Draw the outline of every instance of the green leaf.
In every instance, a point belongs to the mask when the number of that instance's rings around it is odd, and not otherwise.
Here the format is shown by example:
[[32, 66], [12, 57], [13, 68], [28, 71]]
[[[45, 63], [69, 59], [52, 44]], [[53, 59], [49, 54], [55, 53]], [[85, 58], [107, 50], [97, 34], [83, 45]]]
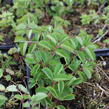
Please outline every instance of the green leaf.
[[67, 83], [67, 86], [71, 86], [73, 83], [77, 78], [76, 77], [72, 77]]
[[14, 48], [9, 49], [8, 54], [12, 55], [13, 54], [19, 51], [18, 50], [15, 46]]
[[0, 100], [4, 100], [3, 101], [5, 100], [6, 102], [7, 98], [5, 96], [1, 95], [0, 96]]
[[48, 90], [44, 87], [38, 87], [36, 90], [36, 92], [39, 92], [48, 93]]
[[39, 50], [40, 59], [44, 61], [44, 63], [49, 62], [47, 61], [51, 59], [51, 57], [50, 52], [40, 51]]
[[0, 41], [3, 41], [4, 36], [2, 35], [0, 35]]
[[28, 94], [24, 94], [23, 97], [24, 100], [30, 99], [31, 95], [30, 97], [30, 94], [26, 95]]
[[20, 36], [16, 36], [15, 39], [14, 43], [15, 42], [19, 42], [26, 41], [26, 39], [24, 37]]
[[26, 58], [25, 59], [26, 63], [31, 64], [35, 64], [36, 62], [34, 58], [36, 58], [32, 55], [34, 54], [26, 54]]
[[36, 0], [34, 1], [37, 7], [40, 7], [44, 5], [43, 1], [41, 0]]
[[85, 51], [89, 57], [93, 60], [95, 60], [94, 54], [93, 51], [92, 52], [89, 48], [85, 48]]
[[56, 40], [52, 35], [47, 35], [47, 36], [52, 42], [56, 44], [57, 41]]
[[83, 68], [84, 72], [89, 80], [90, 78], [91, 80], [92, 74], [91, 72], [90, 69], [86, 68]]
[[15, 85], [11, 85], [7, 87], [6, 90], [6, 91], [11, 92], [17, 92], [18, 91]]
[[33, 79], [35, 78], [30, 78], [29, 83], [29, 87], [30, 89], [34, 87], [37, 83], [37, 80]]
[[29, 30], [28, 37], [28, 39], [31, 39], [32, 34], [32, 30]]
[[99, 48], [98, 45], [96, 45], [92, 43], [88, 43], [87, 45], [87, 49], [88, 48], [93, 51], [95, 51], [93, 50]]
[[54, 74], [60, 74], [63, 69], [63, 65], [59, 63], [60, 64], [57, 64], [54, 70]]
[[86, 53], [85, 53], [82, 51], [77, 51], [77, 54], [79, 58], [82, 62], [85, 62], [86, 60]]
[[41, 41], [40, 40], [39, 45], [49, 50], [52, 50], [53, 48], [53, 47], [49, 41], [43, 41], [45, 40]]
[[81, 80], [86, 81], [87, 79], [87, 77], [85, 73], [81, 71], [78, 71], [78, 75], [80, 76]]
[[54, 75], [53, 80], [56, 81], [60, 81], [69, 80], [73, 77], [71, 75], [65, 74], [57, 74], [59, 75]]
[[[1, 96], [0, 94], [0, 99], [1, 97], [0, 102], [0, 107], [2, 107], [2, 105], [4, 105], [6, 101], [6, 100], [2, 98], [6, 96]], [[7, 98], [6, 97], [6, 99], [7, 99]], [[1, 109], [2, 109], [3, 108], [1, 108]]]
[[23, 55], [25, 55], [28, 45], [28, 43], [26, 41], [23, 46], [23, 52], [22, 50]]
[[65, 2], [69, 5], [67, 6], [72, 6], [72, 4], [76, 1], [72, 0], [64, 0], [64, 2]]
[[92, 20], [91, 16], [86, 14], [82, 14], [81, 17], [81, 21], [83, 25], [90, 24], [90, 23]]
[[23, 98], [23, 96], [19, 94], [17, 94], [13, 97], [19, 100], [22, 100]]
[[55, 89], [50, 86], [46, 88], [49, 90], [47, 91], [50, 91], [52, 95], [56, 98], [58, 98], [58, 94]]
[[63, 105], [59, 105], [55, 108], [58, 109], [66, 109]]
[[82, 47], [83, 45], [83, 39], [82, 41], [81, 37], [76, 37], [76, 39], [79, 43]]
[[73, 60], [69, 66], [69, 68], [73, 71], [79, 70], [78, 69], [81, 63], [80, 59], [79, 61], [75, 56], [73, 59]]
[[51, 80], [53, 80], [53, 73], [49, 68], [45, 68], [41, 71], [43, 71], [47, 77]]
[[40, 66], [41, 65], [37, 64], [35, 65], [34, 65], [31, 71], [31, 75], [34, 76], [36, 75], [40, 67]]
[[80, 78], [73, 77], [68, 83], [68, 86], [75, 86], [83, 82], [84, 81]]
[[31, 98], [32, 101], [37, 101], [35, 102], [40, 101], [44, 99], [48, 96], [47, 94], [42, 92], [38, 92], [38, 94], [37, 92], [35, 96], [34, 94]]
[[63, 92], [64, 88], [64, 82], [62, 81], [61, 80], [58, 84], [58, 90], [60, 94]]
[[5, 103], [7, 99], [8, 98], [3, 95], [0, 95], [0, 107], [5, 104]]
[[70, 39], [73, 49], [74, 48], [75, 50], [77, 46], [74, 38]]
[[24, 103], [23, 102], [23, 107], [26, 108], [30, 107], [30, 103], [28, 101]]
[[66, 41], [62, 44], [61, 45], [62, 48], [68, 50], [69, 52], [73, 52], [74, 49], [71, 43], [69, 42], [71, 41], [66, 40], [68, 41]]
[[30, 45], [28, 49], [28, 53], [33, 53], [33, 50], [34, 52], [36, 48], [36, 44], [34, 43]]
[[61, 49], [57, 49], [56, 52], [56, 54], [62, 57], [69, 59], [69, 53], [66, 51]]
[[4, 69], [0, 68], [0, 79], [3, 75], [3, 70]]
[[27, 94], [29, 94], [29, 91], [26, 89], [28, 88], [26, 88], [21, 84], [19, 84], [18, 87], [19, 90]]
[[2, 84], [0, 84], [0, 91], [5, 91], [5, 86]]
[[75, 95], [73, 94], [69, 94], [65, 96], [64, 95], [63, 100], [70, 100], [75, 99]]
[[102, 42], [104, 43], [109, 43], [109, 39], [107, 39]]

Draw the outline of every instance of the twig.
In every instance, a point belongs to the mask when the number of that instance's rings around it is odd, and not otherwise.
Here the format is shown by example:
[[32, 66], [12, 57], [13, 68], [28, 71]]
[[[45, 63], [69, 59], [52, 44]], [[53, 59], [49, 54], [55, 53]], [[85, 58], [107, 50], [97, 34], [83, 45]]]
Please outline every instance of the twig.
[[[97, 36], [95, 37], [96, 38], [91, 41], [94, 43], [95, 43], [100, 40], [101, 40], [101, 38], [105, 36], [107, 33], [106, 32], [100, 37], [98, 33]], [[105, 24], [102, 29], [103, 32], [106, 28], [108, 26], [106, 25], [108, 24]], [[100, 38], [100, 39], [99, 40], [99, 38]]]
[[102, 91], [108, 96], [109, 96], [109, 92], [108, 92], [102, 88], [99, 84], [96, 84], [98, 88]]
[[95, 43], [101, 40], [108, 32], [108, 29], [104, 34], [93, 42], [94, 43]]
[[100, 99], [103, 95], [103, 90], [100, 95]]
[[98, 9], [97, 13], [100, 13], [101, 11], [101, 9], [103, 9], [106, 3], [105, 1], [105, 3], [101, 5]]
[[106, 77], [108, 82], [109, 82], [109, 78], [107, 74], [98, 66], [97, 66], [102, 72], [105, 76]]
[[85, 100], [84, 102], [84, 98], [83, 96], [82, 102], [84, 109], [86, 109]]
[[92, 86], [90, 87], [94, 87], [96, 86], [88, 82], [83, 82], [86, 84]]

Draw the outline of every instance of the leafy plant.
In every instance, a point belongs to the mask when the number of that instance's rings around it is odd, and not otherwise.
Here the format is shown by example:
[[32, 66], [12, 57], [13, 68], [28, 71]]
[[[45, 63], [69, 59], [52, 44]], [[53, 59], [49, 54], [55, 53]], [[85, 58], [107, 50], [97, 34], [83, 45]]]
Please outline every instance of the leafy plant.
[[9, 12], [3, 12], [0, 16], [1, 20], [0, 23], [0, 27], [4, 27], [5, 28], [13, 24], [14, 22], [13, 21], [13, 17], [14, 19], [13, 13]]
[[91, 20], [92, 22], [91, 16], [87, 15], [88, 14], [83, 14], [81, 17], [81, 21], [83, 25], [86, 24], [90, 24]]
[[90, 10], [89, 14], [82, 14], [81, 17], [81, 21], [83, 25], [88, 24], [90, 24], [92, 21], [95, 25], [96, 24], [100, 22], [100, 18], [102, 18], [94, 11], [96, 10]]
[[[14, 105], [19, 101], [22, 103], [23, 108], [28, 107], [32, 107], [32, 109], [41, 109], [41, 106], [49, 108], [65, 109], [61, 102], [62, 101], [68, 101], [73, 99], [77, 96], [74, 89], [78, 85], [86, 81], [92, 77], [92, 74], [95, 63], [95, 55], [93, 51], [97, 47], [91, 42], [92, 36], [85, 31], [81, 30], [77, 36], [72, 37], [66, 33], [64, 27], [67, 27], [71, 24], [63, 17], [73, 11], [72, 5], [76, 3], [80, 5], [84, 4], [85, 0], [78, 0], [80, 1], [72, 0], [62, 0], [64, 1], [56, 0], [55, 1], [49, 0], [14, 0], [11, 9], [8, 5], [3, 9], [1, 9], [0, 22], [0, 26], [2, 30], [6, 29], [10, 34], [11, 30], [11, 34], [12, 39], [17, 46], [17, 48], [13, 48], [8, 51], [9, 57], [5, 54], [0, 54], [0, 61], [1, 59], [0, 66], [1, 64], [0, 73], [0, 78], [5, 78], [7, 82], [12, 80], [12, 76], [16, 76], [20, 78], [19, 75], [25, 71], [21, 69], [14, 74], [11, 68], [10, 64], [16, 64], [11, 57], [12, 56], [17, 53], [23, 57], [23, 60], [28, 66], [30, 70], [30, 77], [28, 77], [29, 81], [28, 82], [29, 86], [21, 83], [8, 84], [7, 86], [0, 84], [1, 89], [0, 90], [0, 107], [3, 107], [3, 103]], [[96, 24], [101, 20], [101, 16], [98, 15], [95, 11], [91, 11], [88, 16], [87, 14], [82, 14], [81, 21], [83, 25], [89, 24], [93, 22]], [[48, 18], [50, 21], [48, 25], [44, 25], [39, 22], [44, 20], [44, 24]], [[5, 95], [6, 92], [13, 93], [9, 100]], [[34, 88], [35, 89], [33, 95], [29, 92]], [[8, 75], [4, 75], [5, 71], [11, 72]], [[4, 38], [0, 36], [0, 40], [3, 41]], [[102, 19], [107, 19], [107, 17], [102, 17]], [[107, 10], [103, 13], [107, 13], [108, 9]], [[8, 30], [9, 26], [12, 29]], [[59, 101], [59, 103], [56, 102]]]
[[[57, 27], [56, 27], [55, 27], [52, 33], [46, 34], [45, 37], [44, 36], [42, 40], [36, 42], [36, 43], [29, 46], [29, 50], [30, 50], [26, 55], [26, 60], [25, 60], [30, 66], [31, 71], [31, 75], [33, 76], [30, 80], [30, 88], [35, 87], [36, 84], [38, 87], [36, 90], [36, 92], [46, 92], [46, 94], [50, 94], [51, 96], [51, 100], [53, 100], [53, 98], [60, 100], [70, 100], [75, 98], [75, 96], [73, 93], [72, 87], [85, 81], [86, 81], [88, 77], [90, 79], [92, 74], [91, 73], [93, 70], [94, 63], [95, 57], [93, 51], [95, 47], [93, 43], [91, 43], [91, 36], [86, 33], [85, 31], [81, 31], [81, 32], [78, 37], [72, 38], [71, 38], [62, 30], [63, 29], [58, 27], [59, 28], [57, 32]], [[68, 67], [71, 71], [70, 74], [67, 73], [67, 69]], [[65, 62], [66, 63], [63, 63], [59, 60], [64, 58]], [[32, 48], [30, 47], [34, 47], [35, 45], [35, 49], [31, 52], [30, 52]], [[80, 77], [75, 77], [76, 74], [76, 76], [78, 75]], [[75, 72], [73, 75], [72, 72]], [[67, 87], [67, 91], [66, 89], [65, 87]], [[47, 99], [46, 102], [48, 102]]]

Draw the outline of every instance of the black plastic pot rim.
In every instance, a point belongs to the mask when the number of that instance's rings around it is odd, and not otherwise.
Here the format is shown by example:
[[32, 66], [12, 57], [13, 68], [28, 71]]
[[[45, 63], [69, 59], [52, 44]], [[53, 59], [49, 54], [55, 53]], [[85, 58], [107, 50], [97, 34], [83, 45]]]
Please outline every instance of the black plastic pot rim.
[[108, 57], [109, 55], [109, 48], [106, 48], [102, 49], [98, 49], [94, 50], [96, 57], [100, 57], [100, 56], [104, 57]]

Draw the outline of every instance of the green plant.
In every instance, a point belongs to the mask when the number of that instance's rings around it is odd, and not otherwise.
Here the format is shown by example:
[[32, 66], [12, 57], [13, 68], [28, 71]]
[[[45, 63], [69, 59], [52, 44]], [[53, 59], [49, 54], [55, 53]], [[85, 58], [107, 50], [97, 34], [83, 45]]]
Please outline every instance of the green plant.
[[81, 21], [83, 25], [87, 24], [91, 24], [90, 23], [92, 20], [91, 16], [86, 14], [83, 14], [81, 17]]
[[15, 63], [12, 58], [13, 57], [11, 57], [6, 54], [4, 54], [0, 53], [0, 60], [1, 60], [0, 64], [2, 69], [5, 70], [6, 68], [10, 68], [11, 63], [12, 64], [16, 64]]
[[0, 27], [6, 28], [7, 27], [13, 24], [14, 22], [13, 21], [13, 17], [14, 19], [13, 13], [9, 12], [3, 12], [0, 16], [1, 20], [0, 23]]
[[81, 17], [81, 21], [83, 25], [89, 24], [93, 22], [94, 24], [98, 24], [100, 22], [101, 16], [98, 15], [95, 11], [96, 10], [90, 10], [89, 14], [82, 14]]
[[[64, 1], [57, 0], [53, 1], [47, 0], [14, 0], [12, 8], [9, 8], [8, 6], [0, 10], [1, 14], [0, 19], [1, 17], [0, 26], [3, 30], [10, 32], [7, 28], [11, 27], [11, 36], [18, 48], [11, 48], [8, 52], [11, 56], [4, 55], [0, 54], [1, 63], [0, 61], [1, 66], [0, 71], [0, 78], [4, 78], [8, 81], [10, 81], [13, 75], [21, 79], [21, 75], [23, 72], [21, 68], [18, 72], [15, 69], [15, 74], [4, 75], [4, 71], [8, 68], [12, 69], [11, 68], [10, 64], [16, 64], [11, 57], [16, 53], [22, 56], [24, 60], [29, 67], [31, 72], [30, 71], [29, 83], [29, 90], [24, 84], [14, 83], [14, 85], [10, 84], [6, 85], [0, 84], [1, 89], [0, 90], [0, 107], [3, 107], [4, 102], [9, 106], [16, 105], [17, 102], [20, 101], [23, 107], [32, 107], [32, 109], [40, 109], [42, 105], [43, 107], [61, 109], [65, 109], [61, 102], [62, 101], [68, 101], [73, 99], [77, 96], [75, 93], [75, 87], [80, 84], [91, 78], [93, 70], [95, 63], [95, 55], [93, 51], [97, 47], [91, 42], [92, 36], [85, 31], [81, 30], [77, 36], [72, 37], [66, 33], [63, 27], [67, 27], [71, 24], [66, 20], [64, 19], [65, 15], [73, 11], [72, 5], [76, 3], [82, 6], [85, 0], [75, 1], [77, 0], [62, 0]], [[88, 16], [87, 14], [82, 14], [81, 21], [83, 25], [92, 23], [92, 22], [96, 24], [99, 23], [99, 16], [95, 11], [91, 11]], [[45, 16], [51, 17], [49, 24], [47, 25], [40, 24], [41, 20], [45, 18]], [[6, 92], [12, 93], [12, 94], [9, 100], [5, 95]], [[36, 90], [32, 96], [29, 91], [33, 88]], [[2, 42], [4, 38], [0, 38]], [[13, 73], [13, 72], [8, 69], [9, 72]], [[4, 60], [4, 56], [6, 58], [4, 62]]]
[[[55, 27], [53, 30], [53, 32], [47, 34], [40, 40], [35, 43], [31, 41], [32, 44], [30, 45], [28, 49], [29, 49], [28, 53], [26, 55], [26, 60], [25, 58], [26, 63], [30, 66], [32, 79], [31, 77], [30, 82], [30, 88], [37, 86], [35, 85], [39, 86], [36, 88], [36, 93], [44, 93], [48, 94], [48, 97], [47, 99], [45, 99], [46, 104], [42, 102], [40, 103], [45, 106], [56, 107], [57, 105], [53, 103], [55, 105], [49, 104], [49, 103], [48, 99], [51, 101], [49, 102], [54, 102], [52, 101], [55, 97], [55, 99], [63, 101], [64, 100], [70, 100], [75, 98], [72, 87], [74, 87], [79, 84], [87, 80], [88, 77], [90, 79], [92, 74], [95, 57], [93, 51], [95, 47], [93, 43], [91, 43], [91, 36], [86, 33], [87, 32], [81, 31], [82, 32], [78, 36], [74, 38], [70, 38], [63, 30], [63, 29], [59, 27]], [[71, 70], [70, 74], [68, 74], [66, 69], [70, 69]], [[59, 60], [61, 59], [65, 60], [65, 63], [63, 63]], [[66, 89], [67, 87], [67, 91]]]

